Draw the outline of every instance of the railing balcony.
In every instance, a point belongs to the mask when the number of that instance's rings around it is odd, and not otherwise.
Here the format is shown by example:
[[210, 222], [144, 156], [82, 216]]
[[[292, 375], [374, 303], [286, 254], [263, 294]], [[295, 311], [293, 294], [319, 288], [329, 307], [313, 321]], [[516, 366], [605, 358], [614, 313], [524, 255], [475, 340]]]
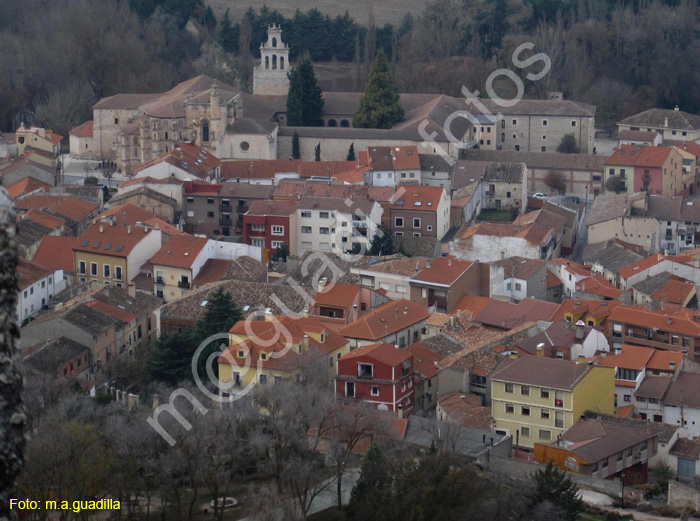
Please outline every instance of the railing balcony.
[[221, 225], [230, 225], [232, 224], [232, 220], [230, 216], [220, 216], [220, 217], [219, 221]]
[[156, 277], [156, 279], [155, 283], [158, 284], [164, 284], [164, 280], [163, 277]]
[[186, 281], [181, 281], [179, 282], [178, 283], [178, 288], [185, 289], [190, 289], [190, 282]]

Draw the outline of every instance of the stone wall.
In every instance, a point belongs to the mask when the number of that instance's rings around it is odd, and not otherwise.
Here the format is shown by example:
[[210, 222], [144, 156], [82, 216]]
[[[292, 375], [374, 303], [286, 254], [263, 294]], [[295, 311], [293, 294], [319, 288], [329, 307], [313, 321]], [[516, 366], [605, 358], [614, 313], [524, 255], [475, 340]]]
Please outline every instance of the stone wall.
[[688, 506], [700, 511], [700, 491], [696, 488], [674, 481], [669, 482], [668, 497], [668, 505], [672, 507], [686, 507]]

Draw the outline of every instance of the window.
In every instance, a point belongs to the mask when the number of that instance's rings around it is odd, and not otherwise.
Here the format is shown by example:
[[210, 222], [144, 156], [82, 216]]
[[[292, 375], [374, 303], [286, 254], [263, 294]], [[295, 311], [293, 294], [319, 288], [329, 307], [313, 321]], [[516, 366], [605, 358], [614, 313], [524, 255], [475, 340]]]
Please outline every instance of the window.
[[86, 274], [86, 262], [84, 261], [79, 261], [79, 274]]
[[345, 395], [348, 397], [355, 397], [355, 383], [353, 382], [346, 382], [345, 389]]
[[301, 212], [301, 217], [304, 218], [310, 218], [311, 216], [311, 212], [305, 211], [307, 212]]
[[602, 463], [602, 467], [605, 472], [608, 468], [608, 462], [609, 458], [604, 458]]
[[515, 286], [516, 286], [516, 290], [520, 291], [522, 288], [521, 283], [516, 283]]
[[190, 217], [194, 217], [194, 211], [188, 210], [187, 212], [187, 216]]
[[529, 386], [521, 386], [520, 393], [521, 395], [528, 396], [530, 395], [530, 390]]
[[329, 218], [329, 212], [319, 212], [319, 217], [323, 219], [325, 219]]
[[329, 228], [327, 227], [321, 227], [319, 230], [320, 234], [329, 234], [330, 232]]
[[243, 140], [240, 144], [240, 149], [245, 152], [249, 150], [250, 146], [248, 142], [244, 141]]
[[308, 226], [302, 226], [301, 229], [301, 233], [312, 233], [312, 228]]
[[421, 219], [419, 218], [413, 218], [413, 227], [416, 228], [420, 228], [421, 226]]
[[260, 359], [264, 361], [267, 360], [267, 354], [265, 353], [260, 353]]
[[119, 124], [119, 120], [118, 118], [114, 118], [114, 124], [117, 125]]
[[115, 273], [114, 278], [118, 280], [121, 280], [122, 278], [122, 267], [120, 266], [115, 266]]
[[601, 181], [601, 176], [597, 175], [593, 175], [592, 177], [593, 181]]
[[597, 473], [598, 471], [598, 463], [594, 463], [592, 464], [591, 465], [591, 472], [593, 473]]
[[543, 126], [547, 126], [548, 124], [548, 120], [544, 119], [543, 118], [542, 124]]
[[545, 389], [541, 389], [540, 392], [540, 397], [543, 399], [549, 399], [550, 397], [550, 391]]
[[374, 396], [379, 396], [379, 387], [377, 386], [372, 386], [371, 389], [371, 395]]
[[541, 152], [546, 152], [547, 148], [546, 146], [541, 146]]
[[207, 217], [209, 218], [213, 218], [214, 216], [214, 212], [207, 212]]
[[550, 440], [551, 438], [551, 431], [547, 430], [541, 430], [543, 429], [539, 430], [539, 438], [545, 440]]
[[647, 450], [647, 442], [646, 440], [641, 442], [641, 451], [643, 451]]
[[555, 427], [559, 428], [563, 428], [564, 426], [564, 413], [561, 411], [555, 411]]
[[514, 391], [514, 387], [512, 383], [506, 383], [505, 386], [505, 392], [508, 393], [513, 393]]
[[520, 151], [520, 145], [515, 145], [515, 151]]
[[98, 274], [98, 272], [97, 263], [90, 263], [91, 273], [89, 273], [93, 276], [97, 276]]
[[106, 279], [107, 278], [111, 277], [111, 272], [110, 265], [103, 265], [103, 275]]
[[284, 246], [284, 242], [282, 241], [272, 241], [271, 243], [272, 249], [281, 248]]
[[512, 404], [506, 403], [505, 406], [505, 412], [510, 414], [514, 413], [514, 405]]
[[369, 364], [358, 363], [358, 377], [372, 378], [373, 376], [373, 366]]
[[512, 121], [512, 125], [515, 125], [513, 126], [517, 125], [517, 119], [513, 119]]
[[284, 226], [274, 225], [272, 227], [272, 234], [275, 235], [283, 235], [284, 233]]
[[268, 376], [264, 374], [260, 374], [259, 379], [259, 383], [262, 385], [267, 385], [268, 383]]
[[521, 414], [524, 416], [530, 416], [530, 407], [528, 406], [522, 406], [521, 409]]
[[627, 394], [625, 394], [623, 398], [625, 402], [631, 402], [631, 395]]
[[547, 409], [541, 409], [541, 412], [540, 417], [543, 419], [550, 419], [550, 411]]
[[404, 225], [404, 219], [401, 217], [396, 217], [395, 220], [395, 227], [403, 227]]

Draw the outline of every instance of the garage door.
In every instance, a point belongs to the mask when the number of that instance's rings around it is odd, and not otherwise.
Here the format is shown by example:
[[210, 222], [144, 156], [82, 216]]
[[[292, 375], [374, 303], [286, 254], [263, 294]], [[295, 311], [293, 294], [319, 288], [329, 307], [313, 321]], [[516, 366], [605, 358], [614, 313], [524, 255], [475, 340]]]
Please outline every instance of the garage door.
[[678, 476], [685, 477], [695, 477], [695, 467], [697, 461], [683, 458], [678, 458]]

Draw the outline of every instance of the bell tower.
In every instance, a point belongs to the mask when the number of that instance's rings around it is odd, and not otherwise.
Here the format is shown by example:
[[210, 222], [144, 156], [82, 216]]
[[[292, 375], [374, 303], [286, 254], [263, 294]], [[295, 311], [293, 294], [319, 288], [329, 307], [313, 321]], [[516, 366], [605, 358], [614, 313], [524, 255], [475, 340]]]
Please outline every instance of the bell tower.
[[287, 75], [289, 71], [289, 49], [287, 45], [282, 42], [281, 35], [282, 31], [280, 26], [274, 24], [268, 28], [267, 35], [267, 41], [261, 44], [260, 48], [261, 60], [259, 65], [254, 69], [253, 90], [253, 94], [268, 95], [287, 95], [289, 87], [289, 81]]

